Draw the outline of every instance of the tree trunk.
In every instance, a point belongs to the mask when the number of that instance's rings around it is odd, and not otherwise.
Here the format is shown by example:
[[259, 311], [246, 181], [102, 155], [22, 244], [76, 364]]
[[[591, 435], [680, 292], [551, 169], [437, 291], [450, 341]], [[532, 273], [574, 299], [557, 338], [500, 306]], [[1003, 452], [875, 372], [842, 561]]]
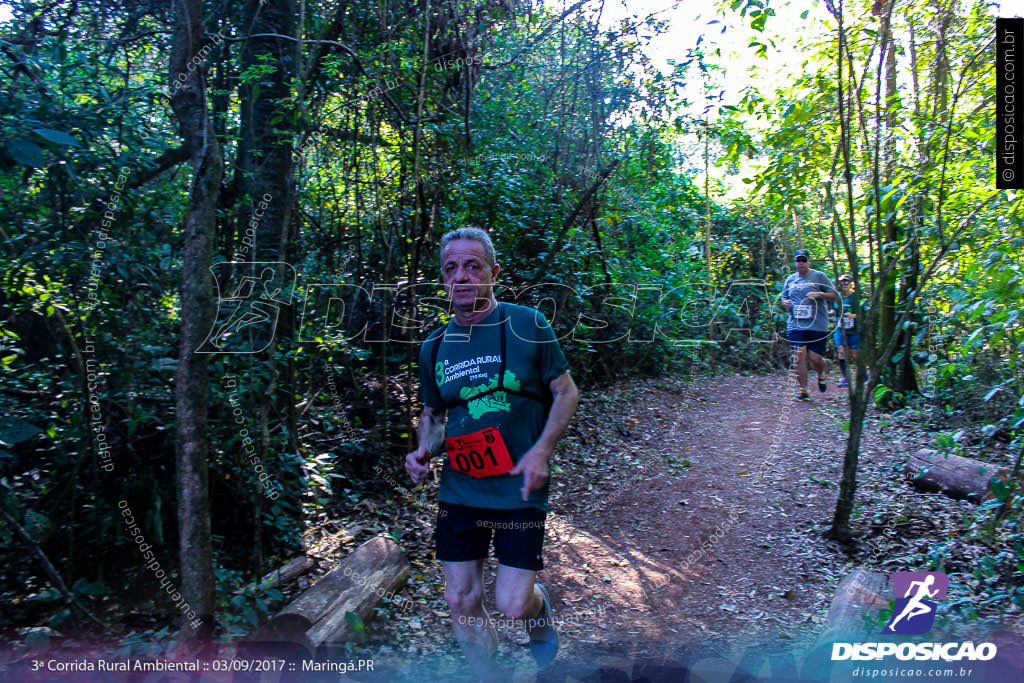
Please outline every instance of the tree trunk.
[[[920, 392], [916, 374], [916, 370], [913, 361], [915, 327], [911, 327], [900, 332], [901, 337], [897, 350], [900, 355], [899, 363], [894, 384], [890, 386], [901, 392]], [[918, 240], [912, 239], [909, 245], [909, 254], [905, 260], [904, 271], [901, 286], [901, 308], [907, 306], [913, 306], [911, 299], [915, 296], [919, 283], [920, 259], [920, 250]], [[920, 317], [916, 314], [911, 316], [910, 320], [915, 320]], [[920, 226], [912, 226], [913, 231]]]
[[[886, 179], [888, 186], [892, 181], [894, 161], [896, 157], [895, 143], [896, 113], [898, 106], [898, 95], [896, 71], [896, 53], [889, 22], [894, 2], [890, 3], [886, 16], [886, 39], [890, 42], [886, 65], [886, 125], [887, 137], [885, 149]], [[897, 353], [902, 353], [894, 381], [888, 385], [901, 392], [919, 392], [913, 358], [914, 329], [902, 331]], [[915, 240], [909, 245], [910, 253], [903, 268], [904, 274], [901, 284], [901, 306], [913, 305], [912, 299], [916, 294], [920, 269], [920, 244]], [[912, 202], [907, 202], [912, 211], [906, 223], [910, 236], [920, 235], [924, 205], [922, 194], [918, 194]], [[878, 336], [883, 340], [888, 340], [889, 336]], [[895, 222], [895, 213], [890, 222]], [[892, 324], [887, 332], [892, 333]], [[913, 50], [910, 55], [915, 59]]]
[[[278, 261], [286, 259], [284, 247], [288, 238], [293, 183], [292, 142], [297, 129], [298, 115], [286, 103], [291, 101], [289, 82], [294, 73], [295, 42], [269, 36], [246, 39], [240, 53], [241, 73], [263, 69], [267, 71], [254, 79], [241, 83], [239, 89], [241, 126], [237, 162], [241, 174], [238, 213], [240, 237], [248, 229], [255, 229], [254, 244], [244, 261]], [[248, 0], [243, 17], [243, 24], [251, 35], [274, 34], [291, 37], [296, 35], [294, 0]], [[268, 205], [260, 211], [261, 200]]]
[[857, 373], [850, 396], [850, 408], [849, 431], [839, 488], [839, 492], [832, 524], [829, 535], [842, 543], [847, 543], [851, 540], [850, 525], [850, 518], [853, 511], [860, 443], [863, 429], [867, 403], [863, 396], [862, 362], [858, 362]]
[[705, 190], [705, 253], [707, 272], [707, 281], [709, 286], [712, 287], [714, 282], [711, 246], [711, 211], [710, 186], [709, 144], [710, 144], [708, 125], [705, 122], [704, 129], [704, 150]]
[[[863, 374], [864, 354], [859, 356], [852, 389], [850, 393], [850, 408], [849, 433], [835, 512], [829, 535], [843, 543], [850, 541], [850, 522], [856, 489], [856, 475], [863, 424], [866, 408], [863, 392]], [[853, 174], [851, 170], [849, 145], [850, 135], [850, 126], [845, 114], [843, 84], [843, 52], [844, 38], [843, 7], [841, 0], [836, 15], [838, 26], [837, 69], [837, 103], [839, 117], [844, 176], [847, 193], [847, 217], [851, 248], [848, 256], [852, 273], [858, 273], [858, 261], [856, 247], [856, 232], [854, 214]], [[857, 307], [858, 314], [863, 309]]]
[[171, 106], [178, 120], [184, 145], [191, 160], [194, 174], [183, 226], [184, 238], [181, 295], [181, 341], [175, 381], [176, 399], [176, 447], [180, 572], [180, 588], [185, 604], [182, 609], [186, 617], [181, 636], [183, 643], [208, 639], [212, 633], [215, 583], [213, 569], [208, 492], [207, 441], [208, 355], [194, 352], [206, 338], [213, 322], [213, 293], [210, 270], [212, 245], [223, 167], [221, 150], [211, 123], [206, 95], [205, 69], [199, 54], [205, 43], [203, 28], [203, 3], [199, 0], [178, 0], [175, 4], [175, 28], [170, 59], [170, 76], [172, 84], [179, 74], [192, 74], [190, 78], [171, 95]]
[[[886, 185], [891, 181], [893, 160], [895, 159], [895, 108], [892, 100], [898, 96], [895, 71], [896, 65], [896, 53], [891, 30], [891, 19], [892, 3], [889, 2], [882, 19], [882, 44], [887, 49], [885, 57], [885, 120], [886, 140], [882, 148]], [[894, 332], [897, 309], [896, 275], [894, 274], [878, 282], [883, 291], [880, 300], [879, 323], [875, 339], [884, 344], [889, 340]], [[880, 272], [892, 257], [892, 247], [885, 249], [882, 245], [893, 245], [904, 240], [895, 212], [885, 223], [884, 233], [878, 235]], [[886, 386], [894, 386], [893, 370], [889, 367], [876, 368]], [[876, 205], [878, 211], [877, 221], [886, 212], [879, 201]], [[895, 204], [895, 196], [887, 202], [890, 206]], [[876, 186], [875, 191], [883, 194], [883, 188]], [[877, 357], [877, 351], [872, 349], [871, 357]]]
[[802, 227], [799, 216], [796, 209], [791, 209], [795, 234], [796, 236], [796, 247], [798, 250], [804, 248], [803, 234]]
[[[301, 53], [300, 44], [279, 36], [302, 38], [302, 27], [297, 25], [294, 0], [247, 0], [242, 13], [243, 23], [249, 37], [239, 51], [240, 73], [260, 72], [259, 76], [244, 80], [239, 86], [240, 133], [236, 160], [239, 177], [237, 203], [238, 237], [249, 237], [251, 245], [238, 260], [254, 262], [292, 262], [288, 250], [291, 233], [294, 184], [293, 141], [302, 122], [293, 102], [302, 102], [301, 74], [297, 74], [297, 55]], [[289, 359], [280, 360], [275, 352], [276, 343], [271, 343], [260, 355], [259, 362], [270, 369], [266, 383], [256, 380], [261, 374], [253, 375], [254, 390], [248, 394], [254, 402], [249, 409], [257, 416], [261, 437], [256, 446], [259, 461], [269, 470], [273, 465], [277, 440], [271, 440], [269, 422], [273, 412], [283, 413], [288, 425], [287, 434], [294, 438], [294, 378]], [[262, 573], [264, 559], [261, 518], [263, 513], [262, 487], [253, 475], [251, 505], [253, 520], [253, 570]], [[286, 346], [292, 325], [292, 309], [284, 307], [271, 333]], [[277, 266], [274, 286], [286, 287], [286, 267]], [[291, 93], [292, 78], [299, 85], [299, 92]], [[262, 341], [253, 341], [254, 348], [260, 348]], [[257, 276], [258, 269], [243, 274]]]

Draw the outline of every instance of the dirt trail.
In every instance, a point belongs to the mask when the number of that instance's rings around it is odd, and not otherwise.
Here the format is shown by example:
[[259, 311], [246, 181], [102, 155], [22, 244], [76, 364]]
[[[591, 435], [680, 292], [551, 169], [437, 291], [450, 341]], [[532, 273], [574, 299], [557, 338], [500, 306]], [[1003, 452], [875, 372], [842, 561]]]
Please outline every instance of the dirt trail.
[[[639, 380], [619, 386], [578, 415], [558, 456], [560, 472], [555, 473], [541, 581], [550, 586], [556, 618], [563, 618], [559, 660], [545, 675], [579, 671], [579, 665], [592, 667], [598, 654], [611, 653], [634, 660], [666, 659], [680, 646], [719, 639], [780, 642], [815, 633], [844, 564], [821, 536], [832, 516], [845, 438], [840, 415], [845, 412], [846, 390], [831, 386], [825, 395], [815, 391], [811, 402], [795, 402], [783, 376], [703, 378], [685, 388], [682, 381]], [[425, 665], [440, 677], [469, 678], [446, 622], [447, 610], [439, 595], [440, 575], [435, 562], [423, 562], [423, 585], [433, 584], [434, 612], [416, 620], [408, 642], [376, 654], [414, 657], [397, 668], [422, 677]], [[499, 628], [499, 659], [517, 670], [516, 680], [533, 680], [534, 669], [522, 630]], [[493, 611], [493, 559], [489, 562], [487, 595]]]
[[570, 524], [555, 520], [555, 540], [546, 552], [547, 568], [540, 577], [558, 588], [554, 600], [559, 608], [571, 611], [574, 604], [605, 605], [605, 622], [581, 623], [580, 633], [568, 634], [585, 649], [587, 643], [619, 643], [638, 656], [663, 651], [665, 644], [750, 632], [787, 636], [814, 625], [807, 620], [831, 594], [832, 588], [814, 569], [828, 552], [820, 533], [831, 518], [845, 435], [835, 414], [846, 399], [844, 389], [833, 388], [809, 402], [793, 402], [782, 377], [732, 377], [711, 380], [681, 401], [679, 395], [661, 389], [643, 397], [651, 419], [633, 429], [646, 450], [660, 450], [670, 465], [654, 464], [645, 479], [627, 478], [622, 491], [600, 492], [597, 515], [586, 513], [587, 504], [578, 504]]

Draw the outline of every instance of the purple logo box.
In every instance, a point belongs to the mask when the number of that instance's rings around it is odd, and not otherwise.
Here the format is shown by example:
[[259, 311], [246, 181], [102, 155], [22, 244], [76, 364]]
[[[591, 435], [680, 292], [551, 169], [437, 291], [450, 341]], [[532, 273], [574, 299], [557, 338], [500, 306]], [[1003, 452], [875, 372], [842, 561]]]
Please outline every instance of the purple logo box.
[[938, 602], [946, 598], [948, 587], [948, 577], [942, 572], [915, 572], [906, 571], [892, 573], [893, 591], [893, 612], [883, 633], [910, 635], [917, 635], [925, 633], [934, 625]]
[[[926, 597], [930, 600], [939, 601], [946, 599], [949, 582], [948, 576], [941, 572], [928, 572], [898, 571], [891, 574], [893, 588], [892, 595], [893, 599], [905, 598], [917, 592], [918, 586], [911, 587], [912, 583], [920, 582], [927, 585], [929, 592], [933, 594]], [[930, 582], [927, 577], [932, 577]]]

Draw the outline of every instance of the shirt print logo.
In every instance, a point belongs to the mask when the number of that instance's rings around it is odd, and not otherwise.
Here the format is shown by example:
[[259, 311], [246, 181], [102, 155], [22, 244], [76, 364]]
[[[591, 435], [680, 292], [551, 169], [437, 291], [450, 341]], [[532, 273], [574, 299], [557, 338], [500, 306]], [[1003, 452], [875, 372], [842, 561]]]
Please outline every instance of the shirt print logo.
[[[477, 399], [472, 398], [498, 387], [498, 379], [496, 373], [488, 383], [464, 388], [460, 392], [460, 398], [467, 401], [467, 407], [472, 418], [478, 419], [488, 412], [510, 412], [511, 406], [508, 400], [507, 391], [495, 391]], [[515, 374], [506, 369], [503, 385], [507, 389], [517, 391], [521, 388], [521, 384]]]

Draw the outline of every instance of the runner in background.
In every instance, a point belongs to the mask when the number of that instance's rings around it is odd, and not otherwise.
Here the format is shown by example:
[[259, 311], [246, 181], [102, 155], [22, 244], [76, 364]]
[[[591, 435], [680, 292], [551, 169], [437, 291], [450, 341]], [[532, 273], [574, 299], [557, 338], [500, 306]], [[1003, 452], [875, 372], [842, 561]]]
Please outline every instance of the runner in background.
[[[847, 364], [851, 364], [855, 369], [858, 359], [860, 336], [858, 330], [855, 311], [857, 298], [856, 287], [852, 275], [845, 274], [838, 278], [842, 294], [841, 300], [832, 304], [838, 318], [834, 334], [834, 339], [838, 354], [838, 361], [842, 376], [838, 386], [844, 387], [848, 386]], [[866, 377], [871, 376], [866, 369]]]
[[431, 334], [420, 348], [419, 363], [423, 408], [418, 429], [419, 447], [406, 457], [406, 469], [415, 484], [423, 482], [429, 470], [429, 459], [446, 451], [439, 494], [439, 511], [435, 531], [436, 554], [445, 574], [445, 597], [451, 610], [454, 631], [466, 657], [480, 680], [504, 680], [506, 676], [495, 661], [498, 638], [484, 604], [484, 569], [492, 539], [498, 563], [494, 600], [507, 619], [520, 620], [529, 635], [531, 652], [541, 668], [553, 661], [559, 645], [547, 589], [534, 581], [543, 564], [541, 555], [548, 504], [549, 461], [576, 408], [578, 395], [564, 355], [547, 320], [535, 309], [496, 301], [492, 288], [500, 270], [490, 236], [483, 229], [470, 227], [449, 232], [441, 240], [442, 273], [455, 318]]
[[829, 326], [828, 303], [836, 300], [838, 295], [832, 282], [825, 274], [810, 267], [811, 259], [807, 249], [799, 249], [794, 256], [796, 272], [786, 278], [780, 298], [783, 306], [789, 313], [787, 320], [787, 334], [795, 359], [799, 390], [794, 398], [798, 400], [809, 400], [807, 363], [808, 357], [817, 374], [817, 384], [820, 392], [827, 391], [826, 371], [824, 355]]

